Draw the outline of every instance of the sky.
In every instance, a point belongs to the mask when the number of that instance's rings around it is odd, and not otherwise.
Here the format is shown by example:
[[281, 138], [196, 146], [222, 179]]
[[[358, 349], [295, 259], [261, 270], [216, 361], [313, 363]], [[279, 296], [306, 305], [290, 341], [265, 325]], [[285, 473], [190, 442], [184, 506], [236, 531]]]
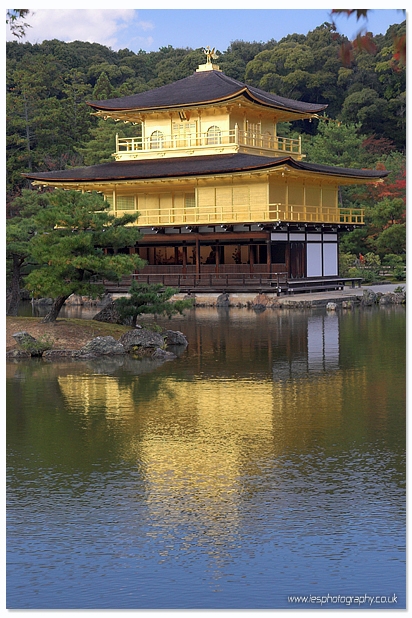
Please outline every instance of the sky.
[[[169, 9], [157, 8], [140, 10], [134, 8], [112, 9], [91, 8], [83, 9], [30, 9], [31, 13], [25, 20], [31, 26], [22, 42], [40, 43], [44, 40], [57, 39], [67, 42], [77, 40], [99, 43], [114, 50], [128, 49], [136, 53], [140, 50], [151, 52], [170, 45], [174, 48], [198, 48], [210, 46], [224, 53], [232, 41], [241, 40], [248, 42], [266, 42], [272, 39], [278, 41], [286, 35], [295, 33], [306, 34], [325, 22], [330, 22], [334, 19], [339, 32], [353, 39], [361, 29], [377, 34], [385, 34], [389, 26], [403, 21], [407, 17], [401, 9], [369, 9], [367, 21], [341, 15], [332, 17], [330, 8], [322, 9], [263, 9], [214, 8], [212, 0], [207, 4], [213, 8], [206, 9]], [[16, 40], [7, 29], [6, 40]], [[225, 6], [223, 1], [215, 6]], [[152, 6], [156, 6], [157, 1], [153, 0]]]

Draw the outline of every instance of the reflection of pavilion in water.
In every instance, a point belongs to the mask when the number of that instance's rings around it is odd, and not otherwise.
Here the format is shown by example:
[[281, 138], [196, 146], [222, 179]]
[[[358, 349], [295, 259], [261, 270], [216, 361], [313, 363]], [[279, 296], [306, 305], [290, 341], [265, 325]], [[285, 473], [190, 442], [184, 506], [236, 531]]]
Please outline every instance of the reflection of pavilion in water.
[[184, 377], [166, 373], [160, 377], [160, 387], [152, 395], [139, 396], [140, 384], [146, 377], [133, 377], [126, 383], [112, 376], [67, 376], [58, 380], [66, 400], [86, 415], [100, 407], [112, 424], [118, 419], [116, 433], [122, 458], [136, 465], [143, 475], [146, 488], [145, 500], [152, 517], [162, 531], [165, 520], [180, 533], [173, 532], [188, 549], [195, 544], [213, 544], [213, 555], [220, 555], [220, 540], [229, 541], [234, 538], [245, 500], [259, 492], [259, 488], [269, 482], [273, 489], [281, 481], [272, 475], [268, 481], [264, 470], [276, 468], [275, 460], [288, 453], [305, 452], [315, 436], [335, 434], [342, 427], [346, 384], [362, 381], [363, 372], [339, 369], [339, 343], [338, 316], [310, 316], [307, 321], [307, 346], [305, 355], [301, 344], [297, 355], [284, 355], [274, 363], [274, 379], [254, 376], [229, 378], [226, 366], [225, 378], [189, 374]]
[[339, 317], [334, 313], [308, 317], [307, 324], [307, 347], [303, 354], [297, 355], [291, 355], [285, 359], [277, 359], [273, 365], [273, 376], [275, 380], [294, 379], [308, 375], [332, 371], [336, 371], [339, 367]]

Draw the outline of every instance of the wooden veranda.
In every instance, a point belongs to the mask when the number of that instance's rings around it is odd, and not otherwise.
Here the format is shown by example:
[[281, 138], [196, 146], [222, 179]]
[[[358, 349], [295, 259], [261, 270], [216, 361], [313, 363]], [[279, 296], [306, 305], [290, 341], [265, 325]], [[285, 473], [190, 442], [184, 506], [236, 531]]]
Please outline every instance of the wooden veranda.
[[355, 278], [333, 277], [289, 279], [287, 272], [282, 272], [266, 274], [246, 273], [222, 273], [178, 274], [157, 272], [155, 273], [137, 274], [123, 279], [117, 283], [103, 281], [107, 293], [127, 293], [133, 280], [144, 283], [155, 284], [160, 284], [165, 287], [174, 287], [182, 293], [210, 292], [231, 293], [274, 293], [278, 295], [320, 291], [341, 290], [346, 286], [354, 287], [361, 286], [362, 278]]

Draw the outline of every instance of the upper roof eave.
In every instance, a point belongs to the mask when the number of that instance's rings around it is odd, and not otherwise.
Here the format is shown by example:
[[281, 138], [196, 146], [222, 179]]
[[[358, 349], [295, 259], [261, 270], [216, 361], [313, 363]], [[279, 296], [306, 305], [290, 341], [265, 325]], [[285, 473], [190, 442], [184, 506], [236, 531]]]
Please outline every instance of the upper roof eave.
[[116, 108], [102, 107], [97, 107], [91, 102], [85, 102], [90, 106], [103, 112], [125, 112], [136, 111], [140, 113], [151, 111], [164, 111], [169, 109], [172, 107], [175, 109], [189, 108], [193, 107], [204, 106], [216, 103], [223, 103], [235, 99], [243, 94], [246, 89], [240, 91], [224, 97], [200, 101], [193, 103], [185, 103], [169, 105], [164, 105], [136, 108], [126, 108], [122, 107]]
[[301, 115], [313, 115], [327, 108], [327, 104], [316, 104], [298, 101], [273, 94], [248, 85], [227, 76], [219, 71], [209, 71], [202, 73], [195, 73], [188, 77], [154, 89], [133, 95], [100, 101], [87, 101], [87, 104], [95, 110], [108, 113], [132, 111], [139, 112], [164, 110], [173, 108], [179, 109], [201, 105], [210, 105], [221, 102], [230, 101], [237, 97], [242, 96], [262, 106]]
[[186, 103], [153, 107], [129, 108], [106, 108], [102, 106], [98, 108], [90, 102], [85, 103], [103, 114], [118, 113], [124, 112], [129, 113], [134, 111], [140, 114], [147, 112], [159, 112], [171, 109], [185, 109], [205, 106], [233, 101], [242, 96], [252, 102], [268, 108], [290, 113], [295, 113], [301, 116], [312, 116], [326, 109], [328, 105], [317, 106], [315, 110], [297, 110], [290, 107], [282, 106], [266, 102], [256, 97], [246, 88], [240, 91], [225, 97], [206, 100], [193, 103]]

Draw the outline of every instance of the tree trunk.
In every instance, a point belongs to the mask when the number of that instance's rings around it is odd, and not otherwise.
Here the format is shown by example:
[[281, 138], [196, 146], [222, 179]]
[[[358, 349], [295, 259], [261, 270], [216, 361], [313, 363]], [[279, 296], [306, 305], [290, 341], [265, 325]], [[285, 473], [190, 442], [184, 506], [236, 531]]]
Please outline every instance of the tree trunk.
[[63, 295], [65, 296], [60, 296], [55, 299], [53, 304], [50, 310], [44, 318], [43, 317], [42, 323], [47, 323], [56, 321], [57, 318], [61, 309], [69, 295]]
[[24, 92], [23, 91], [24, 108], [26, 135], [27, 144], [28, 158], [28, 163], [29, 171], [32, 171], [32, 163], [31, 142], [30, 129], [29, 124], [29, 120], [28, 105], [26, 96]]
[[20, 299], [20, 284], [21, 264], [21, 260], [18, 256], [14, 255], [13, 258], [13, 264], [12, 277], [11, 288], [10, 293], [7, 298], [6, 315], [11, 316], [17, 316], [18, 312], [19, 305]]

